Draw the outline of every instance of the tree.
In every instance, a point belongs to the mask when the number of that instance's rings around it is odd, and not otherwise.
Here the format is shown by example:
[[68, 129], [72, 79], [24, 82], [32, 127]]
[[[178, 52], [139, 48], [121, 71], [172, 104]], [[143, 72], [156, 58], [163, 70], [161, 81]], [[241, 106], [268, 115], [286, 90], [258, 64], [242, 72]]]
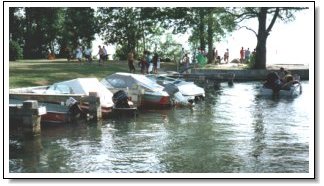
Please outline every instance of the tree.
[[192, 33], [191, 34], [189, 41], [193, 43], [194, 46], [199, 46], [202, 50], [206, 50], [206, 43], [208, 47], [209, 61], [210, 62], [212, 61], [213, 53], [213, 48], [215, 41], [219, 41], [223, 37], [225, 36], [227, 32], [231, 32], [235, 27], [234, 16], [227, 13], [225, 8], [219, 7], [185, 7], [187, 8], [179, 7], [174, 8], [168, 8], [164, 9], [166, 19], [168, 20], [164, 26], [168, 28], [173, 28], [173, 33], [183, 33], [188, 31]]
[[132, 50], [139, 54], [140, 48], [144, 50], [151, 47], [147, 47], [147, 43], [150, 42], [151, 45], [157, 43], [153, 40], [153, 36], [161, 35], [162, 30], [158, 27], [159, 23], [157, 19], [158, 18], [159, 8], [151, 7], [128, 7], [118, 8], [115, 7], [111, 8], [99, 8], [98, 13], [99, 27], [102, 28], [100, 32], [106, 44], [113, 44], [117, 45], [118, 52], [116, 50], [117, 56], [121, 59], [125, 59], [128, 52]]
[[[258, 32], [254, 31], [253, 29], [246, 26], [240, 26], [252, 31], [256, 35], [257, 39], [256, 51], [255, 62], [253, 68], [256, 69], [266, 69], [266, 45], [267, 39], [277, 19], [282, 20], [286, 22], [292, 21], [295, 19], [294, 14], [297, 10], [298, 11], [302, 10], [306, 8], [300, 7], [282, 7], [284, 8], [276, 7], [271, 8], [269, 7], [260, 7], [256, 8], [250, 7], [244, 8], [233, 8], [229, 11], [230, 15], [236, 16], [237, 23], [247, 19], [257, 18], [258, 22]], [[267, 26], [267, 20], [271, 21]], [[268, 19], [268, 16], [272, 16], [272, 18]]]
[[48, 49], [54, 50], [54, 43], [58, 33], [59, 27], [57, 23], [58, 19], [59, 10], [58, 8], [44, 7], [25, 7], [25, 22], [24, 29], [25, 27], [24, 38], [24, 58], [43, 58], [46, 56]]
[[94, 15], [94, 9], [86, 7], [84, 8], [71, 8], [49, 7], [28, 7], [22, 8], [14, 7], [10, 7], [9, 15], [10, 13], [10, 29], [9, 27], [10, 34], [10, 38], [15, 44], [13, 48], [17, 48], [17, 43], [23, 47], [24, 58], [42, 58], [46, 57], [49, 49], [53, 52], [57, 52], [59, 49], [62, 54], [63, 49], [68, 46], [75, 48], [78, 44], [90, 46], [96, 32], [98, 32], [97, 26], [97, 22]]
[[15, 7], [10, 7], [9, 10], [9, 16], [10, 20], [9, 25], [9, 30], [10, 34], [9, 38], [12, 40], [18, 41], [19, 44], [22, 44], [23, 42], [23, 32], [24, 28], [23, 21], [24, 21], [22, 13], [23, 8]]
[[92, 42], [95, 38], [95, 35], [99, 30], [97, 25], [98, 23], [94, 14], [95, 13], [94, 9], [87, 7], [75, 7], [71, 8], [65, 8], [63, 14], [60, 19], [62, 27], [60, 35], [59, 42], [61, 47], [61, 51], [67, 47], [74, 49], [79, 45], [86, 46], [90, 47]]
[[9, 26], [9, 34], [10, 32], [9, 39], [10, 39], [9, 46], [9, 60], [12, 61], [16, 60], [17, 59], [21, 59], [23, 56], [23, 51], [22, 46], [24, 42], [23, 32], [24, 28], [23, 21], [23, 17], [22, 12], [23, 8], [14, 7], [10, 7], [9, 10], [9, 15], [10, 19]]
[[210, 63], [214, 60], [213, 57], [213, 53], [214, 41], [220, 41], [221, 38], [225, 36], [227, 32], [232, 32], [235, 27], [234, 17], [226, 13], [225, 9], [221, 7], [217, 7], [219, 8], [208, 8], [207, 11], [207, 34], [208, 54], [208, 63]]

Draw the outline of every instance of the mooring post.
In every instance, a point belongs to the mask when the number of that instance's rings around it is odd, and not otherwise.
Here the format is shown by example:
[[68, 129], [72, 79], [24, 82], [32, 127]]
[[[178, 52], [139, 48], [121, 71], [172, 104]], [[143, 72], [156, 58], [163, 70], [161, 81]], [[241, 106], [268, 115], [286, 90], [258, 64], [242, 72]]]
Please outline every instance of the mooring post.
[[89, 106], [89, 114], [93, 116], [95, 120], [96, 118], [98, 121], [101, 117], [102, 119], [102, 111], [100, 101], [100, 99], [97, 93], [98, 92], [89, 92], [89, 96], [88, 100]]
[[23, 104], [22, 108], [17, 110], [17, 117], [21, 117], [22, 121], [21, 126], [22, 130], [25, 135], [29, 135], [33, 136], [38, 135], [41, 133], [41, 123], [40, 125], [41, 119], [41, 115], [45, 114], [46, 112], [46, 107], [40, 107], [38, 106], [38, 102], [35, 100], [27, 100], [23, 102]]

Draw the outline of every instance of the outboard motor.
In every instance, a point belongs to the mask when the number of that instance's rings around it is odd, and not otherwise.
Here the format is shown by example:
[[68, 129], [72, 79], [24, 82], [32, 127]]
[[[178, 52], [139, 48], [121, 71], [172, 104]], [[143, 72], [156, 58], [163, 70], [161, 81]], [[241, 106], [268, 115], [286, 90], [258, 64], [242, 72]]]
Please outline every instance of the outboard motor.
[[128, 96], [126, 92], [122, 90], [120, 90], [115, 93], [114, 94], [112, 98], [116, 108], [130, 108], [130, 105], [128, 103]]
[[67, 105], [69, 109], [68, 111], [70, 115], [74, 118], [78, 118], [83, 114], [84, 114], [82, 110], [79, 105], [79, 103], [73, 98], [71, 97], [66, 100], [66, 105]]

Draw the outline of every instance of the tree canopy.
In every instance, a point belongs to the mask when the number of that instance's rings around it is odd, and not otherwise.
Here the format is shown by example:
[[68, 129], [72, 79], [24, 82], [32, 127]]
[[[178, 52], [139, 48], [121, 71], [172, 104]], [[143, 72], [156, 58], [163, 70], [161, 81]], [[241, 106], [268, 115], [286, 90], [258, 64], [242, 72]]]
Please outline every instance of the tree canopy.
[[[208, 51], [210, 63], [212, 59], [212, 51], [214, 46], [227, 35], [239, 27], [249, 29], [257, 36], [256, 53], [254, 68], [261, 69], [266, 67], [266, 41], [273, 27], [278, 19], [287, 22], [294, 20], [294, 12], [306, 9], [301, 7], [220, 7], [103, 7], [95, 9], [88, 7], [9, 7], [10, 21], [9, 26], [10, 36], [10, 40], [18, 44], [12, 45], [23, 48], [24, 58], [43, 58], [49, 49], [59, 55], [63, 55], [65, 48], [75, 48], [79, 45], [90, 47], [95, 35], [99, 34], [106, 44], [111, 44], [117, 46], [116, 57], [121, 59], [125, 59], [129, 51], [134, 51], [139, 54], [146, 50], [153, 50], [167, 56], [164, 46], [176, 46], [174, 52], [178, 54], [181, 47], [178, 47], [176, 42], [169, 36], [168, 41], [163, 42], [160, 38], [171, 30], [173, 34], [184, 33], [190, 34], [189, 42], [194, 50], [198, 48]], [[258, 31], [254, 30], [243, 25], [240, 25], [242, 21], [249, 19], [258, 19]]]
[[257, 38], [256, 53], [255, 60], [253, 68], [258, 69], [266, 69], [266, 47], [267, 39], [271, 32], [273, 27], [278, 19], [279, 19], [285, 22], [289, 22], [294, 20], [295, 18], [294, 14], [296, 11], [300, 11], [307, 8], [299, 7], [248, 7], [244, 8], [228, 8], [228, 13], [235, 17], [237, 24], [244, 20], [249, 19], [258, 19], [258, 31], [253, 30], [253, 29], [246, 26], [242, 26], [251, 31], [255, 34]]
[[17, 42], [22, 46], [24, 53], [24, 58], [44, 58], [47, 54], [49, 49], [54, 52], [61, 53], [65, 47], [75, 48], [78, 45], [90, 45], [92, 40], [94, 40], [94, 36], [97, 31], [97, 23], [94, 14], [94, 10], [91, 8], [67, 8], [45, 7], [28, 7], [22, 8], [10, 7], [10, 19], [14, 20], [10, 22], [9, 31], [11, 35], [10, 39]]

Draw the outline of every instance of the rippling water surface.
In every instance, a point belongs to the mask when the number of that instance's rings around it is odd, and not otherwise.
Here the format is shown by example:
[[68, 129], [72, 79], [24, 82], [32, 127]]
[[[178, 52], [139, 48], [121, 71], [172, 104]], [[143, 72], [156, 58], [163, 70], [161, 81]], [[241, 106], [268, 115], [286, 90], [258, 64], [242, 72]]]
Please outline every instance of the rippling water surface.
[[193, 109], [179, 108], [168, 110], [152, 110], [144, 111], [135, 119], [113, 121], [113, 120], [101, 121], [97, 123], [85, 123], [61, 127], [43, 128], [41, 137], [30, 140], [22, 139], [15, 137], [10, 138], [10, 172], [15, 173], [151, 173], [303, 173], [309, 173], [309, 147], [310, 135], [314, 133], [312, 130], [314, 113], [309, 108], [314, 106], [314, 99], [311, 87], [308, 82], [303, 82], [303, 94], [295, 99], [280, 99], [262, 98], [257, 96], [257, 89], [259, 85], [256, 81], [247, 83], [237, 83], [232, 87], [222, 84], [221, 89], [208, 91], [205, 101], [198, 103]]

